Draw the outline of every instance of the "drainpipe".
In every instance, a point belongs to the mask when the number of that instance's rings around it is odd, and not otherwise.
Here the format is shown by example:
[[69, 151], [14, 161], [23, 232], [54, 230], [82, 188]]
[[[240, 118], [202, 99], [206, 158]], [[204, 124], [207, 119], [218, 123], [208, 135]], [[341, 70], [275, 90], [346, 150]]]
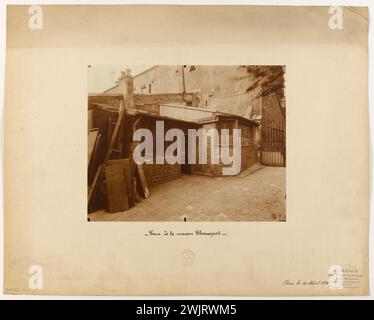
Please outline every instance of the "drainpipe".
[[185, 65], [182, 65], [182, 74], [183, 90], [183, 100], [186, 101], [186, 91], [185, 76]]

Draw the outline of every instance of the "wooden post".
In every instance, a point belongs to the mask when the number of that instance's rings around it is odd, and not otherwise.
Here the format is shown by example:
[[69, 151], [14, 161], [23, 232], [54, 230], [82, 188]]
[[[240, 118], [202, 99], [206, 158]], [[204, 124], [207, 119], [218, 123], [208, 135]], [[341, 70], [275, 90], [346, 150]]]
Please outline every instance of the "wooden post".
[[88, 197], [88, 205], [89, 205], [91, 201], [96, 190], [97, 183], [102, 175], [103, 169], [105, 167], [106, 163], [109, 159], [119, 130], [121, 123], [125, 113], [125, 109], [126, 109], [123, 104], [123, 103], [122, 99], [120, 105], [119, 109], [119, 113], [116, 124], [107, 149], [105, 157], [103, 161], [102, 165], [100, 165], [95, 175], [94, 181], [93, 182], [91, 188], [89, 188]]

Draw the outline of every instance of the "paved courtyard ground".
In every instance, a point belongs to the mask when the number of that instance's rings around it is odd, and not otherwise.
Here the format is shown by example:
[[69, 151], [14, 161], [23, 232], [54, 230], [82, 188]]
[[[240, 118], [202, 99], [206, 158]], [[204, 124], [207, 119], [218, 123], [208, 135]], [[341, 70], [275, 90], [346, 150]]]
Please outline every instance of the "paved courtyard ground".
[[198, 175], [183, 175], [180, 179], [155, 186], [151, 189], [151, 196], [125, 212], [117, 213], [108, 213], [104, 211], [95, 212], [89, 215], [90, 221], [184, 221], [184, 217], [189, 221], [286, 221], [286, 201], [285, 197], [286, 187], [286, 168], [265, 167], [244, 177], [213, 177]]

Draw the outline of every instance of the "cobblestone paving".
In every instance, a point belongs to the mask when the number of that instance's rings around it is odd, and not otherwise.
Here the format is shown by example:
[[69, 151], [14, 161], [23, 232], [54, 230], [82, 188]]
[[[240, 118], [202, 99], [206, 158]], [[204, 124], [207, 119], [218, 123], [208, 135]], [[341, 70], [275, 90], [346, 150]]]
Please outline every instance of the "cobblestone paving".
[[266, 167], [244, 177], [213, 177], [197, 175], [183, 175], [180, 179], [152, 187], [150, 198], [144, 200], [126, 212], [116, 213], [109, 213], [102, 211], [96, 212], [89, 215], [90, 221], [184, 221], [184, 217], [187, 221], [286, 221], [286, 201], [285, 197], [286, 187], [286, 168]]

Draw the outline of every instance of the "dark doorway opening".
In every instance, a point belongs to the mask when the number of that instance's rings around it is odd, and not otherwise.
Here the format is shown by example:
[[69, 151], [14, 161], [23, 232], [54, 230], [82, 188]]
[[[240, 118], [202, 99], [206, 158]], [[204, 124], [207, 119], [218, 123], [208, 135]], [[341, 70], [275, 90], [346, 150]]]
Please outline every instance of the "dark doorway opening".
[[185, 164], [181, 164], [181, 173], [184, 174], [190, 174], [192, 173], [192, 169], [191, 164], [188, 164], [188, 137], [189, 136], [185, 135], [185, 141], [184, 156]]

